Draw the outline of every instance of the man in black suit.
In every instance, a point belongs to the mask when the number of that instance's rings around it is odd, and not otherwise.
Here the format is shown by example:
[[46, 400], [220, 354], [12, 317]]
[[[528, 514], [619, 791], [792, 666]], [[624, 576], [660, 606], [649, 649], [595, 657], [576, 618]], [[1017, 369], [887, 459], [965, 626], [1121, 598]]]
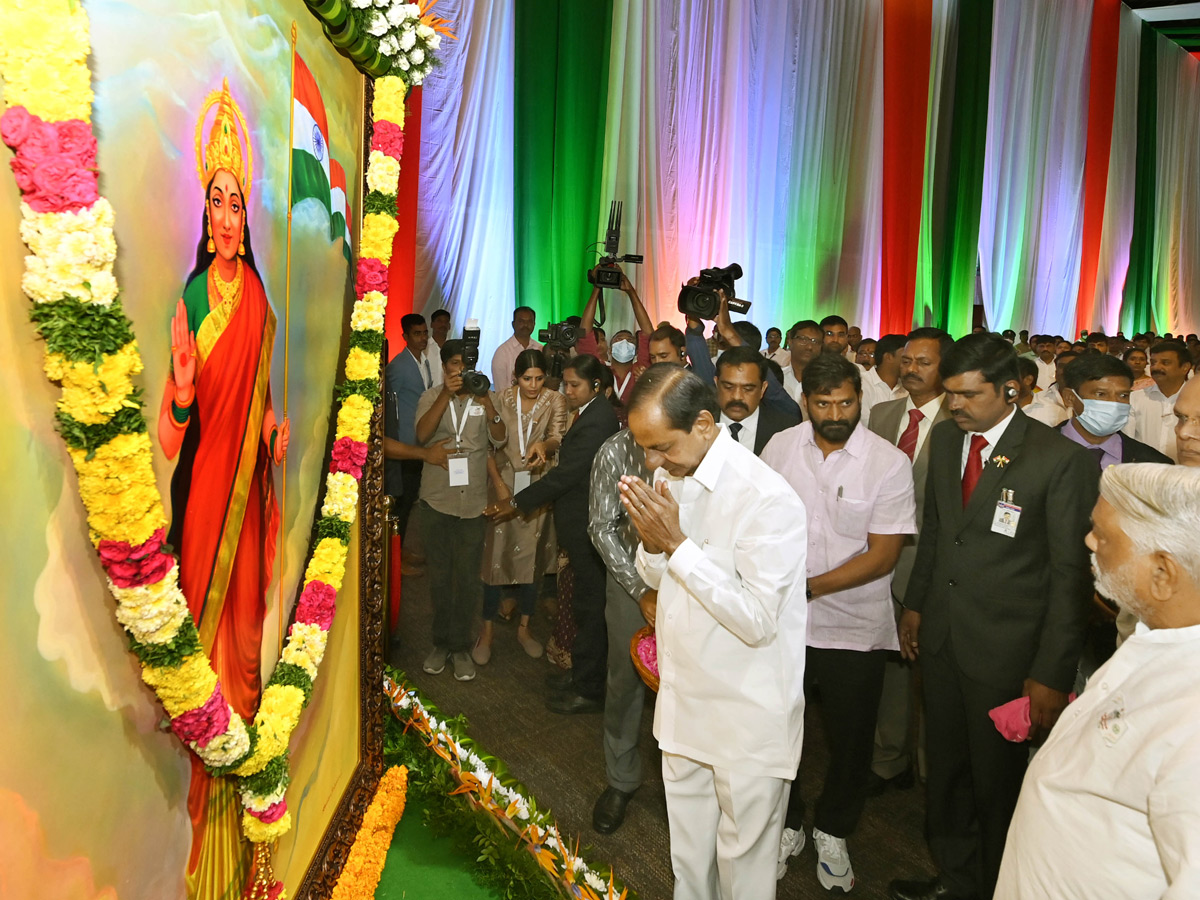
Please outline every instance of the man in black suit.
[[728, 348], [717, 360], [715, 378], [717, 401], [721, 411], [720, 424], [725, 425], [733, 438], [759, 455], [770, 439], [777, 433], [800, 423], [800, 419], [770, 405], [761, 403], [767, 388], [767, 366], [765, 358], [756, 350], [746, 345]]
[[603, 442], [620, 428], [617, 416], [602, 390], [604, 367], [595, 357], [584, 353], [571, 359], [564, 368], [563, 385], [573, 420], [563, 439], [558, 454], [558, 464], [541, 479], [513, 496], [510, 509], [496, 511], [493, 517], [497, 520], [519, 513], [525, 515], [553, 501], [557, 539], [568, 554], [575, 579], [572, 609], [578, 633], [571, 649], [573, 670], [551, 682], [556, 691], [547, 701], [547, 709], [560, 714], [603, 712], [606, 673], [607, 631], [605, 619], [606, 569], [588, 534], [590, 477], [594, 458]]
[[921, 537], [899, 627], [901, 651], [909, 659], [921, 658], [927, 730], [927, 834], [940, 875], [931, 881], [892, 881], [890, 892], [894, 900], [991, 899], [1029, 748], [1004, 739], [987, 716], [990, 709], [1025, 695], [1030, 700], [1031, 740], [1043, 739], [1065, 707], [1075, 676], [1093, 588], [1084, 540], [1098, 491], [1095, 463], [1087, 451], [1015, 408], [1019, 381], [1015, 350], [1002, 337], [980, 333], [960, 339], [944, 354], [939, 368], [954, 421], [940, 423], [929, 435], [929, 469]]

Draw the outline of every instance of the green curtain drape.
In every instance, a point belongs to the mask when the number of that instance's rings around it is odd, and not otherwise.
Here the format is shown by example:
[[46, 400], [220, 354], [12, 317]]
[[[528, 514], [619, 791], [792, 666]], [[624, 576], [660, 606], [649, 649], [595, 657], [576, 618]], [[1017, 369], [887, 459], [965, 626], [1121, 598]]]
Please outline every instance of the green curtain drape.
[[1134, 220], [1128, 269], [1123, 296], [1120, 324], [1127, 335], [1144, 331], [1153, 326], [1155, 262], [1156, 203], [1158, 154], [1157, 145], [1158, 87], [1157, 32], [1143, 22], [1141, 33], [1137, 103], [1137, 136], [1134, 199]]
[[993, 0], [974, 0], [959, 5], [954, 71], [952, 115], [945, 182], [943, 227], [939, 249], [935, 249], [932, 283], [934, 294], [933, 324], [957, 335], [969, 333], [974, 302], [987, 127], [993, 16]]
[[590, 3], [549, 0], [517, 0], [515, 25], [514, 170], [514, 240], [517, 304], [534, 307], [539, 326], [579, 312], [588, 293], [585, 272], [597, 259], [584, 248], [603, 236], [595, 233], [603, 199], [601, 195], [612, 0]]

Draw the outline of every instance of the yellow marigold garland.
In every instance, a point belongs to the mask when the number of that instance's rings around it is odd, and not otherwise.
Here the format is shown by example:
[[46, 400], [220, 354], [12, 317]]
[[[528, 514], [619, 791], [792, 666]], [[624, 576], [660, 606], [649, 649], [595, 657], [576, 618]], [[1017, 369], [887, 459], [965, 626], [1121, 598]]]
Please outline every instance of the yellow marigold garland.
[[331, 895], [331, 900], [371, 900], [375, 895], [395, 829], [403, 814], [407, 798], [408, 769], [403, 766], [391, 767], [384, 775], [363, 820], [340, 876]]

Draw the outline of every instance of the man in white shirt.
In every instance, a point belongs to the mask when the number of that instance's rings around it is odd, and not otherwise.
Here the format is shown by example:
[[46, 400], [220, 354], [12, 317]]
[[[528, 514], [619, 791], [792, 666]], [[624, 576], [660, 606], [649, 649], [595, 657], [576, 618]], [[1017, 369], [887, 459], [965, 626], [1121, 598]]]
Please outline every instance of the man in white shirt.
[[1064, 383], [1063, 376], [1066, 366], [1079, 357], [1080, 353], [1074, 350], [1067, 350], [1055, 357], [1055, 381], [1049, 388], [1036, 394], [1033, 401], [1024, 410], [1026, 415], [1051, 427], [1056, 427], [1069, 419], [1074, 413], [1062, 397], [1061, 388]]
[[830, 315], [821, 320], [820, 325], [822, 330], [823, 344], [820, 352], [837, 354], [846, 358], [857, 366], [855, 359], [855, 348], [851, 346], [851, 331], [845, 319], [838, 315]]
[[[822, 714], [829, 745], [830, 761], [815, 809], [813, 829], [818, 879], [824, 888], [850, 891], [855, 881], [845, 840], [854, 830], [864, 805], [887, 651], [899, 650], [890, 590], [891, 575], [907, 535], [916, 532], [912, 471], [907, 456], [860, 424], [861, 387], [857, 367], [842, 357], [823, 353], [806, 368], [804, 395], [810, 421], [774, 436], [761, 458], [786, 479], [803, 501], [808, 518], [807, 551], [809, 615], [807, 645], [807, 673], [820, 685]], [[804, 804], [797, 785], [793, 783], [776, 875], [783, 876], [789, 856], [798, 854], [804, 843]]]
[[514, 380], [513, 369], [518, 355], [526, 349], [542, 349], [542, 344], [532, 339], [536, 322], [534, 310], [526, 305], [515, 309], [512, 322], [514, 334], [498, 347], [494, 354], [491, 365], [492, 381], [492, 388], [498, 392], [512, 385]]
[[1087, 537], [1097, 590], [1140, 619], [1138, 629], [1090, 679], [1083, 694], [1068, 707], [1028, 768], [1008, 835], [995, 896], [1001, 900], [1042, 897], [1060, 900], [1191, 898], [1200, 896], [1200, 715], [1200, 549], [1194, 536], [1200, 532], [1200, 472], [1189, 468], [1147, 463], [1111, 466], [1103, 472], [1091, 533]]
[[765, 357], [777, 363], [782, 367], [786, 367], [789, 363], [790, 349], [783, 344], [783, 338], [781, 330], [776, 327], [769, 327], [765, 333], [766, 345]]
[[784, 388], [797, 404], [801, 403], [801, 386], [804, 368], [821, 350], [823, 343], [823, 331], [820, 325], [812, 320], [801, 320], [794, 325], [789, 333], [789, 345], [790, 355], [788, 364], [782, 366], [784, 373]]
[[1175, 433], [1174, 405], [1191, 369], [1190, 358], [1185, 345], [1177, 341], [1161, 341], [1150, 349], [1150, 368], [1155, 384], [1136, 391], [1131, 396], [1131, 418], [1124, 432], [1174, 459], [1178, 460]]
[[1053, 335], [1037, 335], [1034, 340], [1034, 347], [1036, 354], [1034, 361], [1038, 368], [1037, 386], [1040, 392], [1048, 391], [1057, 380], [1057, 370], [1055, 362], [1055, 343]]
[[799, 762], [803, 733], [803, 678], [807, 608], [804, 596], [806, 529], [803, 505], [785, 481], [717, 423], [717, 408], [711, 385], [678, 366], [654, 365], [638, 381], [629, 405], [629, 427], [656, 477], [653, 489], [637, 478], [621, 477], [621, 499], [641, 539], [635, 564], [646, 585], [658, 591], [656, 621], [660, 688], [655, 708], [654, 733], [661, 748], [677, 900], [774, 898], [775, 866], [789, 787]]
[[905, 398], [908, 394], [900, 383], [900, 353], [907, 340], [905, 335], [887, 334], [875, 342], [875, 366], [861, 372], [862, 396], [862, 415], [864, 423], [868, 423], [871, 410], [878, 404], [891, 400]]

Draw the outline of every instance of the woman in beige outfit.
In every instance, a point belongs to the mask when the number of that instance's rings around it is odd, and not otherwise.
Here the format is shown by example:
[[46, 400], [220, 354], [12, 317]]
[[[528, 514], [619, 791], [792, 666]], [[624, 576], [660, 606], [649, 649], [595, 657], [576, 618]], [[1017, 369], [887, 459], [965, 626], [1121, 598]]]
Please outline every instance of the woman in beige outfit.
[[[496, 392], [496, 408], [508, 431], [509, 441], [488, 460], [493, 508], [507, 506], [512, 495], [538, 479], [547, 471], [567, 428], [567, 403], [562, 394], [544, 387], [547, 361], [539, 349], [520, 352], [514, 365], [514, 386]], [[544, 648], [529, 633], [529, 623], [537, 601], [537, 580], [552, 560], [540, 558], [539, 549], [546, 544], [540, 538], [549, 524], [549, 509], [540, 509], [528, 516], [515, 518], [490, 525], [486, 535], [481, 576], [484, 584], [483, 628], [471, 655], [480, 666], [490, 661], [494, 624], [499, 608], [502, 586], [515, 585], [520, 617], [517, 639], [530, 657], [541, 657]]]

